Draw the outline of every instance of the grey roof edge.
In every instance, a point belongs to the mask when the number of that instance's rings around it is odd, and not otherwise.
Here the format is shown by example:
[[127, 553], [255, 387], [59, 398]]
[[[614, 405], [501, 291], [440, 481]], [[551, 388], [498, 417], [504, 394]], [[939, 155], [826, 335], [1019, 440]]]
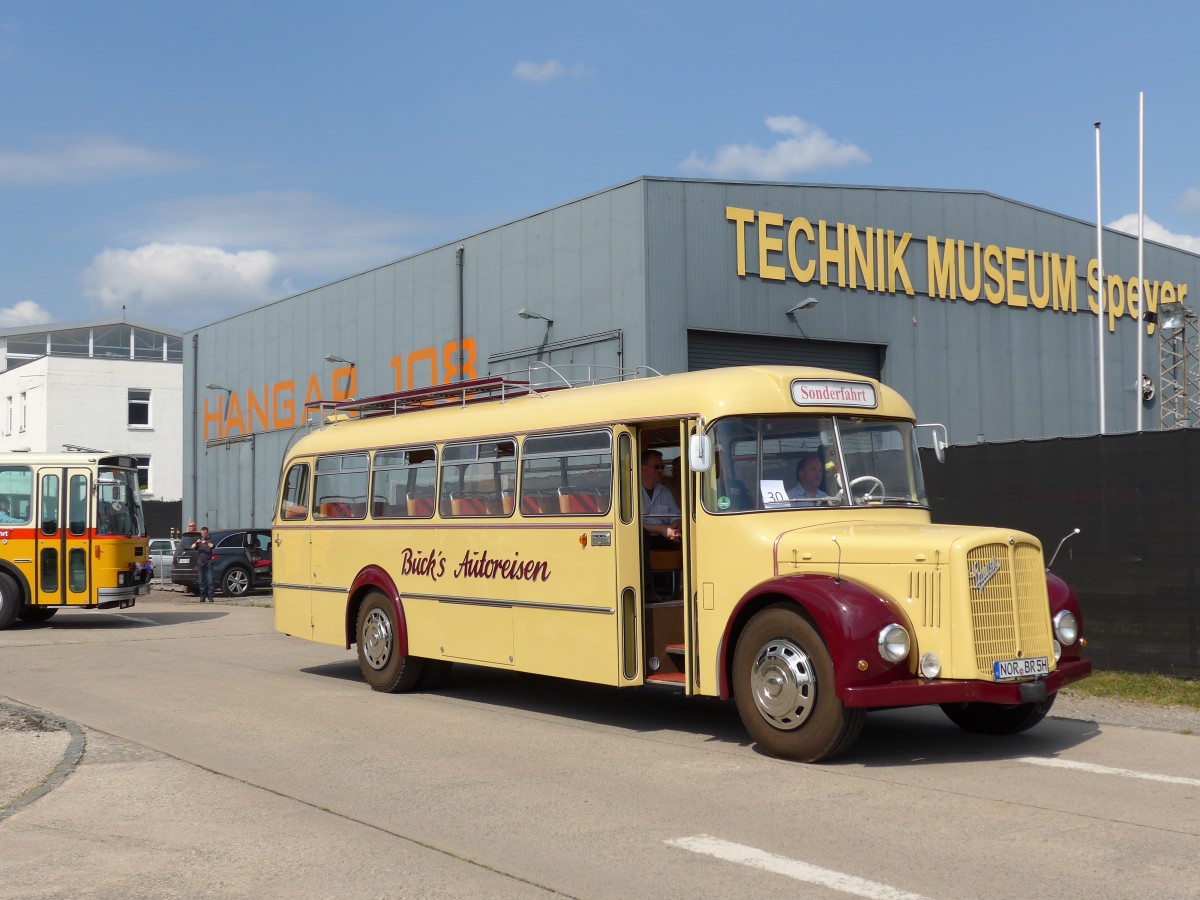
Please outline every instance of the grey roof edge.
[[22, 335], [118, 325], [123, 325], [182, 339], [184, 332], [174, 329], [119, 317], [77, 321], [44, 323], [39, 325], [17, 326], [0, 329], [0, 337], [13, 337]]
[[[897, 193], [915, 193], [961, 195], [984, 197], [1077, 223], [1093, 229], [1096, 223], [982, 190], [847, 184], [832, 182], [821, 183], [718, 179], [642, 175], [509, 220], [481, 230], [333, 280], [186, 331], [184, 335], [196, 334], [215, 325], [222, 324], [276, 305], [430, 253], [438, 252], [492, 232], [607, 193], [641, 183], [673, 183], [726, 185], [733, 187], [749, 186], [844, 190], [881, 191]], [[1145, 243], [1200, 258], [1200, 254], [1169, 244], [1145, 239]], [[1104, 231], [1123, 237], [1136, 240], [1137, 235], [1104, 225]]]

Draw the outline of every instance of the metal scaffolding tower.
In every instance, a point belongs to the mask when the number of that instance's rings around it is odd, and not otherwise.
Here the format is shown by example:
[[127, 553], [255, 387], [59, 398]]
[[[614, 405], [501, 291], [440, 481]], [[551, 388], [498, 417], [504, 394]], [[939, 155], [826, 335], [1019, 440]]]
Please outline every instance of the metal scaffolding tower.
[[1159, 378], [1160, 400], [1160, 427], [1164, 430], [1200, 426], [1200, 334], [1197, 327], [1197, 315], [1190, 310], [1182, 308], [1163, 317], [1159, 332], [1160, 373]]

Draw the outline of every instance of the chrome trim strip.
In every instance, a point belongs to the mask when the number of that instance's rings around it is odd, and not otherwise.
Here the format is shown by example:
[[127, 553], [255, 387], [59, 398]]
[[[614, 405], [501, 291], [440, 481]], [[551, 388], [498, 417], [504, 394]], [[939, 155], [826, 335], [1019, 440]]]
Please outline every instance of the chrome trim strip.
[[324, 592], [339, 593], [344, 594], [348, 592], [348, 588], [340, 587], [331, 587], [289, 583], [273, 582], [271, 586], [273, 590], [278, 588]]
[[612, 615], [616, 612], [615, 607], [599, 607], [565, 604], [518, 601], [408, 593], [401, 593], [401, 599], [410, 598], [427, 600], [442, 603], [502, 608], [515, 608], [589, 613], [593, 614]]

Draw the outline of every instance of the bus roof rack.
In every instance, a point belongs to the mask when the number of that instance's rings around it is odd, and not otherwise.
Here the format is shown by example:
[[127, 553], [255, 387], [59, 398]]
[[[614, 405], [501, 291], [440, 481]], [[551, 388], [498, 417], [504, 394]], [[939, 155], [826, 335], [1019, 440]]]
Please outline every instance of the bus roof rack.
[[[508, 373], [476, 379], [360, 398], [354, 398], [338, 401], [318, 401], [306, 405], [306, 410], [316, 411], [327, 420], [339, 414], [355, 414], [359, 416], [396, 415], [408, 412], [485, 402], [504, 401], [513, 397], [529, 395], [540, 396], [546, 393], [575, 387], [649, 376], [660, 376], [659, 372], [646, 365], [630, 370], [592, 364], [558, 367], [535, 360], [525, 371]], [[585, 370], [584, 377], [573, 380], [564, 375], [560, 368], [581, 368]], [[549, 370], [561, 383], [550, 381], [534, 383], [534, 375]]]
[[324, 414], [357, 413], [361, 416], [396, 414], [446, 406], [464, 406], [472, 403], [496, 401], [559, 388], [548, 386], [536, 388], [527, 381], [513, 379], [506, 376], [492, 376], [484, 378], [419, 388], [412, 390], [339, 401], [323, 401], [311, 404], [308, 408], [318, 410]]

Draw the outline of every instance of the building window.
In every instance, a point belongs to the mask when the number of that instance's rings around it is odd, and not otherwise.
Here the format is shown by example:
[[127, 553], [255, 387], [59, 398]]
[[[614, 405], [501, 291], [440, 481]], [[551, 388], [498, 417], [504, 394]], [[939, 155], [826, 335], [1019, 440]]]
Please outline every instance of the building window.
[[128, 389], [128, 425], [133, 426], [148, 427], [150, 423], [150, 399], [151, 391], [147, 389]]
[[146, 494], [151, 493], [150, 468], [150, 464], [151, 456], [134, 456], [137, 468], [139, 489], [141, 493]]
[[13, 429], [13, 399], [12, 395], [7, 395], [6, 401], [5, 434], [11, 434]]
[[26, 430], [27, 422], [27, 405], [26, 401], [27, 397], [26, 392], [22, 391], [19, 396], [19, 429], [22, 433]]

